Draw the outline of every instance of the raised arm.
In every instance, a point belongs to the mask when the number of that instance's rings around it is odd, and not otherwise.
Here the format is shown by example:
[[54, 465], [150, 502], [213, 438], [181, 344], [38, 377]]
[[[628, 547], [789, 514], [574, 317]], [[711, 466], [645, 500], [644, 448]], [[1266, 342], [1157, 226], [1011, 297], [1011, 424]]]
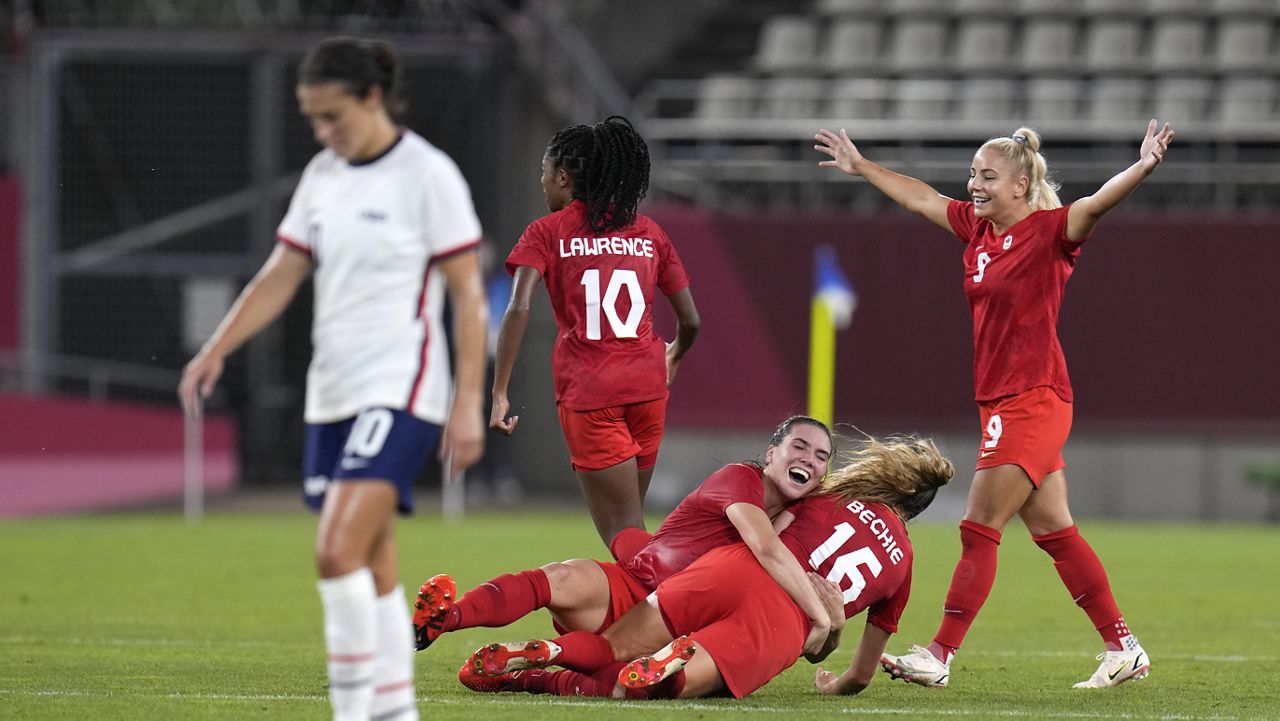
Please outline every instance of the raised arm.
[[1138, 161], [1110, 179], [1093, 194], [1079, 199], [1072, 204], [1068, 211], [1066, 233], [1069, 240], [1076, 241], [1082, 240], [1090, 234], [1103, 215], [1120, 203], [1150, 175], [1162, 161], [1175, 132], [1167, 121], [1157, 134], [1158, 120], [1151, 119], [1142, 143]]
[[819, 163], [822, 167], [835, 167], [850, 175], [863, 177], [879, 190], [908, 211], [912, 212], [949, 231], [951, 227], [947, 217], [948, 206], [952, 199], [943, 195], [927, 184], [915, 178], [893, 172], [863, 157], [843, 129], [837, 134], [821, 128], [815, 136], [817, 143], [813, 148], [833, 158]]
[[189, 414], [194, 413], [198, 398], [208, 398], [223, 371], [225, 358], [281, 315], [313, 268], [310, 256], [279, 242], [260, 270], [244, 289], [212, 335], [184, 369], [178, 392], [184, 410]]
[[831, 672], [821, 668], [816, 671], [815, 684], [821, 693], [829, 695], [855, 695], [868, 686], [873, 677], [891, 634], [875, 625], [868, 623], [865, 627], [859, 644], [854, 654], [848, 669], [838, 676]]
[[813, 627], [803, 649], [806, 656], [819, 653], [827, 641], [831, 628], [831, 621], [827, 608], [818, 595], [799, 562], [774, 531], [770, 519], [763, 509], [750, 503], [740, 502], [728, 506], [725, 514], [762, 566], [811, 620]]
[[491, 394], [492, 402], [489, 427], [510, 436], [518, 423], [519, 416], [506, 416], [510, 409], [508, 390], [511, 375], [527, 325], [533, 292], [541, 280], [541, 274], [537, 269], [527, 266], [518, 266], [515, 273], [511, 298], [504, 315], [497, 342], [494, 378]]
[[480, 272], [478, 252], [470, 251], [453, 255], [442, 262], [440, 268], [445, 277], [451, 302], [455, 340], [454, 359], [455, 387], [451, 410], [444, 431], [440, 448], [441, 457], [449, 459], [454, 470], [465, 470], [480, 459], [484, 445], [483, 396], [488, 308]]
[[667, 297], [676, 315], [677, 323], [675, 339], [666, 345], [667, 385], [673, 384], [680, 361], [692, 346], [700, 330], [700, 318], [689, 289], [687, 288]]

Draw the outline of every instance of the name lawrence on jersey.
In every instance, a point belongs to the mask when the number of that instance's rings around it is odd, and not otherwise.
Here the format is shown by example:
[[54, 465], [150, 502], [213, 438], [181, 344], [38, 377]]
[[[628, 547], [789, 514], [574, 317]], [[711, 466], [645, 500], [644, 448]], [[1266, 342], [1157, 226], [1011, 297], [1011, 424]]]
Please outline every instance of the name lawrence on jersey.
[[620, 255], [654, 258], [653, 241], [647, 238], [626, 238], [614, 236], [612, 237], [574, 237], [568, 240], [568, 248], [564, 238], [559, 238], [559, 256], [563, 258], [579, 256]]

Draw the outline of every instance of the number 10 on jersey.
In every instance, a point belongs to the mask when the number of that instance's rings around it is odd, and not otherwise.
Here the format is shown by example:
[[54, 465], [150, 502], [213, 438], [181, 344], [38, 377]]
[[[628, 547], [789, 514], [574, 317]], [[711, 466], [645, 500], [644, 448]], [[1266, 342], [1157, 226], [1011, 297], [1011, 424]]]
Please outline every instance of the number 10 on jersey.
[[[611, 271], [602, 299], [601, 292], [601, 270], [588, 268], [583, 274], [580, 282], [585, 288], [586, 318], [586, 337], [590, 340], [602, 340], [601, 310], [608, 321], [611, 332], [617, 338], [638, 338], [638, 330], [646, 305], [637, 274], [634, 270], [618, 269]], [[629, 295], [631, 304], [626, 320], [621, 319], [616, 308], [617, 298], [625, 286]]]

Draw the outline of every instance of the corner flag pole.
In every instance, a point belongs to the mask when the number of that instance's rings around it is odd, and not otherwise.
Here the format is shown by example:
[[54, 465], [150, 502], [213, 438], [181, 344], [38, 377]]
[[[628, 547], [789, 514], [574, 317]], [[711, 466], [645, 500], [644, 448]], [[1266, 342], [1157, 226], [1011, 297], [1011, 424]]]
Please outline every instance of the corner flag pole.
[[857, 297], [852, 285], [842, 272], [833, 247], [825, 244], [817, 247], [814, 254], [814, 293], [811, 303], [811, 327], [808, 396], [808, 414], [830, 426], [834, 420], [836, 331], [849, 327], [857, 302]]

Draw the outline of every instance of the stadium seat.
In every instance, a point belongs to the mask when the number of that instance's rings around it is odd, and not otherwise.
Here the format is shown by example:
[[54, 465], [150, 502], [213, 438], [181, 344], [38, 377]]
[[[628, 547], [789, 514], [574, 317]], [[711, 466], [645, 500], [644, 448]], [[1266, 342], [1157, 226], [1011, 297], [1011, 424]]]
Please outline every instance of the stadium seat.
[[1019, 90], [1017, 82], [1011, 79], [981, 78], [971, 78], [963, 83], [959, 100], [959, 114], [962, 119], [970, 121], [996, 121], [1007, 124], [1021, 117], [1018, 106]]
[[774, 16], [767, 19], [762, 27], [755, 62], [758, 69], [771, 73], [813, 69], [816, 64], [819, 30], [817, 18], [808, 16]]
[[1086, 36], [1085, 53], [1085, 60], [1087, 68], [1093, 71], [1112, 71], [1135, 72], [1144, 65], [1141, 52], [1142, 26], [1140, 20], [1124, 17], [1095, 19], [1089, 24]]
[[1205, 0], [1148, 0], [1148, 13], [1153, 17], [1166, 17], [1171, 15], [1196, 16], [1203, 15], [1211, 9]]
[[1073, 121], [1081, 118], [1081, 102], [1083, 95], [1083, 81], [1072, 78], [1042, 78], [1028, 81], [1025, 88], [1028, 121], [1034, 124], [1044, 124], [1062, 121]]
[[1140, 16], [1147, 12], [1147, 5], [1146, 0], [1083, 0], [1081, 10], [1084, 15], [1091, 17], [1096, 17], [1106, 15], [1123, 15]]
[[1251, 77], [1247, 78], [1230, 78], [1222, 84], [1218, 105], [1220, 113], [1219, 118], [1224, 124], [1253, 123], [1274, 123], [1276, 117], [1275, 108], [1278, 94], [1277, 81], [1274, 77]]
[[937, 16], [946, 13], [950, 8], [951, 0], [888, 0], [884, 3], [896, 14], [915, 14]]
[[761, 101], [755, 117], [775, 119], [817, 118], [823, 116], [828, 90], [828, 81], [811, 78], [795, 77], [776, 77], [764, 81], [761, 93]]
[[732, 74], [713, 74], [705, 77], [700, 81], [696, 109], [695, 113], [697, 117], [707, 119], [721, 119], [748, 118], [753, 116], [758, 89], [756, 80], [747, 76]]
[[879, 79], [847, 78], [834, 82], [828, 114], [835, 120], [852, 121], [871, 119], [885, 119], [889, 117], [889, 111], [892, 85], [891, 81]]
[[947, 20], [934, 17], [903, 17], [896, 20], [890, 44], [889, 59], [892, 67], [899, 72], [907, 73], [936, 71], [946, 66], [948, 27]]
[[1187, 77], [1166, 77], [1159, 80], [1156, 86], [1153, 115], [1162, 122], [1167, 121], [1178, 127], [1179, 123], [1188, 122], [1196, 123], [1207, 119], [1209, 112], [1213, 88], [1211, 81], [1205, 78]]
[[1275, 0], [1213, 0], [1214, 13], [1220, 16], [1238, 14], [1252, 14], [1275, 17], [1276, 9]]
[[1023, 14], [1030, 16], [1044, 15], [1073, 17], [1079, 15], [1081, 0], [1021, 0], [1018, 10]]
[[1272, 52], [1273, 30], [1271, 23], [1248, 17], [1231, 17], [1220, 20], [1217, 37], [1216, 65], [1219, 70], [1226, 72], [1256, 71], [1274, 69], [1274, 57]]
[[1009, 15], [1009, 3], [1005, 0], [954, 0], [954, 11], [957, 16], [980, 15]]
[[957, 36], [955, 58], [955, 66], [963, 71], [985, 71], [1009, 69], [1012, 61], [1013, 29], [1012, 20], [1003, 18], [976, 16], [972, 16], [962, 20]]
[[1207, 24], [1203, 19], [1172, 16], [1158, 19], [1153, 30], [1151, 49], [1151, 67], [1158, 72], [1197, 70], [1205, 67], [1208, 32]]
[[1070, 72], [1078, 69], [1075, 37], [1076, 33], [1076, 22], [1072, 19], [1053, 17], [1039, 17], [1029, 19], [1025, 25], [1020, 52], [1021, 63], [1024, 68], [1033, 73], [1060, 72]]
[[883, 64], [882, 46], [882, 22], [879, 18], [863, 17], [848, 17], [837, 20], [832, 26], [825, 50], [824, 59], [826, 69], [835, 74], [876, 69]]
[[1151, 118], [1151, 110], [1147, 97], [1148, 85], [1146, 81], [1135, 78], [1108, 78], [1092, 81], [1090, 85], [1091, 96], [1089, 117], [1094, 121], [1109, 123]]
[[879, 0], [819, 0], [815, 9], [818, 13], [831, 16], [835, 16], [843, 14], [875, 14], [883, 11], [883, 2]]
[[951, 115], [950, 103], [954, 84], [949, 80], [925, 79], [906, 79], [898, 81], [895, 90], [897, 102], [896, 117], [901, 120], [939, 120], [948, 119]]

